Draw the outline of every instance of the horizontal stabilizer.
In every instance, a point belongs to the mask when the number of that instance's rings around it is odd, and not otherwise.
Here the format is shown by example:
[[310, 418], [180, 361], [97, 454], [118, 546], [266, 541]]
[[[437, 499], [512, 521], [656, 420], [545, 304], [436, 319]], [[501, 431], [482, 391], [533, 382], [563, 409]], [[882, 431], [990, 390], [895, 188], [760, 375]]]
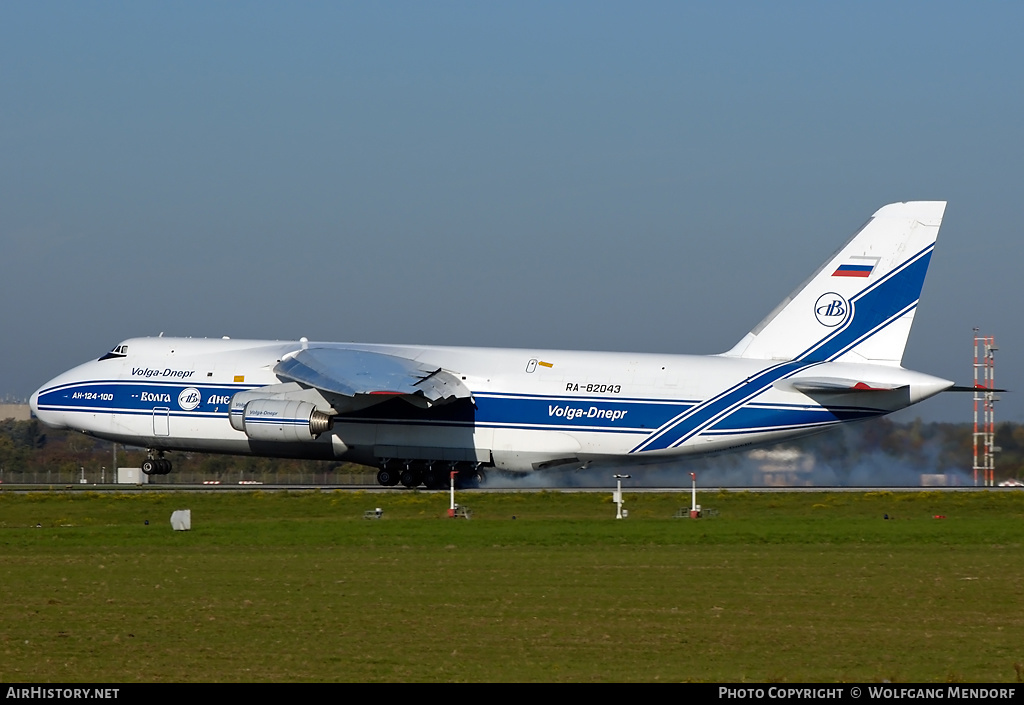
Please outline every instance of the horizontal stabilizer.
[[850, 393], [894, 391], [906, 387], [906, 385], [888, 383], [872, 382], [838, 378], [798, 378], [800, 379], [785, 380], [776, 384], [778, 386], [806, 393]]
[[454, 375], [439, 368], [428, 366], [411, 359], [368, 351], [328, 347], [310, 347], [286, 356], [273, 369], [278, 377], [318, 389], [324, 392], [349, 397], [364, 396], [403, 396], [413, 403], [434, 404], [472, 396], [470, 390]]

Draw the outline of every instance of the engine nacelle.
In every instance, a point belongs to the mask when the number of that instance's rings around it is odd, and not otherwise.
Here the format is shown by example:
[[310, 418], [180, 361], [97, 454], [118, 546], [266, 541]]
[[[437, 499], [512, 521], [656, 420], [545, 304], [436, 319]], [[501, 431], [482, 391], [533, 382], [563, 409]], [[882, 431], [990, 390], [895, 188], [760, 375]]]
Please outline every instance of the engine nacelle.
[[258, 389], [253, 390], [238, 392], [230, 398], [229, 419], [232, 427], [239, 431], [245, 431], [244, 415], [246, 405], [251, 401], [262, 399], [266, 400], [273, 395]]
[[303, 401], [263, 398], [252, 398], [252, 392], [244, 392], [235, 395], [231, 402], [230, 421], [233, 428], [244, 432], [252, 440], [286, 442], [309, 442], [333, 427], [333, 417], [317, 410], [314, 404]]

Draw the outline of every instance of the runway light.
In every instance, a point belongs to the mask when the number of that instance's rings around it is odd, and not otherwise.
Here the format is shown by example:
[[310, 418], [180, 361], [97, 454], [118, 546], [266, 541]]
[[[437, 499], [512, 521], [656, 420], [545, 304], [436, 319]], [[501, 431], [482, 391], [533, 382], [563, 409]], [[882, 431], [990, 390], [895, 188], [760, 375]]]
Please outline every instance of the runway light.
[[613, 501], [616, 503], [617, 507], [616, 519], [622, 519], [628, 517], [628, 512], [623, 509], [623, 503], [621, 485], [622, 479], [629, 479], [631, 476], [627, 474], [616, 474], [612, 477], [617, 480], [617, 488], [613, 495]]

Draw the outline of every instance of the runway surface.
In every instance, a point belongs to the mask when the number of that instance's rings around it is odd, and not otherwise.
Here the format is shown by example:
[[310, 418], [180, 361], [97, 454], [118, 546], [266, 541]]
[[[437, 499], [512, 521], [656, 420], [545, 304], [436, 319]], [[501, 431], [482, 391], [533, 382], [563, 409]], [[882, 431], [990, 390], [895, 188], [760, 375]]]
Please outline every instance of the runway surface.
[[[284, 491], [299, 492], [334, 491], [378, 493], [449, 493], [450, 489], [436, 490], [384, 487], [376, 485], [303, 485], [265, 484], [154, 484], [145, 485], [87, 484], [42, 484], [0, 485], [0, 492], [49, 492], [62, 491], [123, 492], [276, 492]], [[763, 487], [697, 486], [698, 493], [736, 492], [765, 493], [856, 493], [879, 492], [1009, 492], [1024, 491], [1022, 487], [937, 486], [933, 487], [909, 486], [839, 487], [831, 486], [809, 487]], [[615, 486], [606, 487], [506, 487], [457, 489], [456, 494], [561, 492], [566, 493], [603, 493], [615, 491]], [[691, 493], [692, 487], [630, 487], [624, 484], [622, 491], [636, 494], [661, 493]]]

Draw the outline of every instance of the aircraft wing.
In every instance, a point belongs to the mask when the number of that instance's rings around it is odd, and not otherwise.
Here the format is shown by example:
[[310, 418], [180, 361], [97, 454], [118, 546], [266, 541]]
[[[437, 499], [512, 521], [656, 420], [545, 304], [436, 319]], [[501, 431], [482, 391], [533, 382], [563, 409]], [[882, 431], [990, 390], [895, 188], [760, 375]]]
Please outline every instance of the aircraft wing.
[[400, 396], [419, 406], [429, 406], [471, 397], [471, 392], [456, 375], [439, 368], [407, 358], [375, 352], [339, 348], [311, 347], [286, 356], [274, 367], [274, 373], [280, 378], [318, 389], [326, 393], [353, 398], [379, 396], [381, 401], [390, 396]]

